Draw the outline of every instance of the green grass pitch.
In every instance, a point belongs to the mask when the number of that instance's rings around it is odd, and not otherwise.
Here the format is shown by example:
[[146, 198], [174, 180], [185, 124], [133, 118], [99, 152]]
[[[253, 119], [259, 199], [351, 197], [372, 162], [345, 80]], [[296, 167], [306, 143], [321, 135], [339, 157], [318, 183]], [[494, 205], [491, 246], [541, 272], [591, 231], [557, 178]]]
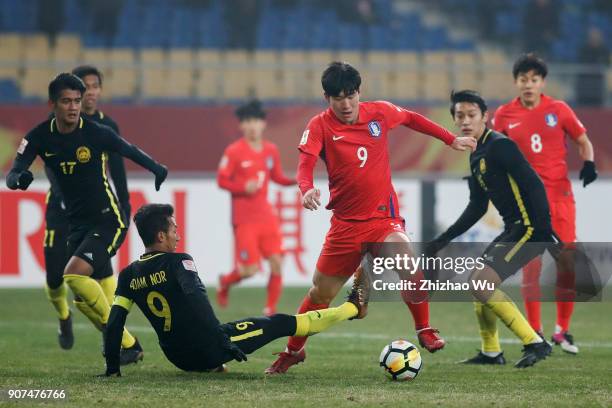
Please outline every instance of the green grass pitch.
[[[153, 331], [136, 307], [128, 319], [128, 326], [139, 338], [146, 352], [142, 363], [123, 368], [123, 378], [99, 379], [93, 377], [104, 370], [101, 354], [101, 337], [79, 312], [75, 312], [75, 347], [69, 351], [59, 350], [56, 337], [56, 319], [42, 289], [2, 289], [0, 293], [2, 303], [0, 323], [0, 387], [5, 395], [0, 398], [0, 405], [6, 403], [6, 389], [65, 389], [68, 398], [61, 406], [164, 406], [243, 407], [286, 406], [290, 407], [423, 406], [612, 406], [612, 303], [576, 304], [572, 328], [581, 352], [576, 356], [565, 355], [556, 347], [552, 356], [532, 368], [520, 370], [511, 367], [520, 355], [520, 346], [507, 329], [500, 327], [504, 350], [509, 363], [506, 367], [468, 367], [455, 364], [459, 359], [472, 356], [479, 346], [475, 317], [471, 303], [435, 303], [431, 305], [432, 324], [438, 327], [449, 343], [444, 350], [432, 355], [422, 349], [423, 369], [414, 382], [396, 383], [387, 379], [378, 364], [379, 353], [386, 343], [400, 337], [416, 343], [408, 310], [402, 303], [372, 303], [366, 320], [345, 322], [309, 340], [307, 360], [282, 376], [266, 377], [262, 371], [275, 359], [271, 354], [284, 349], [285, 341], [280, 339], [251, 355], [247, 363], [231, 363], [227, 374], [203, 374], [181, 372], [164, 359]], [[260, 314], [265, 294], [263, 289], [239, 288], [232, 291], [229, 309], [218, 312], [220, 320], [227, 321]], [[287, 288], [278, 311], [293, 313], [305, 292], [305, 288]], [[543, 317], [548, 336], [554, 322], [554, 303], [543, 304]], [[41, 406], [41, 401], [19, 401], [15, 406]]]

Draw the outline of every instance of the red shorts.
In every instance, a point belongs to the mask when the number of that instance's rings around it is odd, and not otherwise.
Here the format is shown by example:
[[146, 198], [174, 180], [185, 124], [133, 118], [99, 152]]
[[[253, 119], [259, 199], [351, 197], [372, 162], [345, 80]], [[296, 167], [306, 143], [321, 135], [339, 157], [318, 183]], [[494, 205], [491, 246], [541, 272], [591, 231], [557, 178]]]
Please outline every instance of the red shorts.
[[405, 233], [404, 220], [400, 218], [384, 218], [361, 221], [345, 221], [332, 216], [331, 221], [331, 226], [328, 232], [316, 266], [318, 270], [325, 275], [349, 277], [353, 274], [359, 265], [364, 254], [362, 243], [382, 242], [390, 233], [399, 232]]
[[279, 225], [277, 220], [273, 220], [265, 223], [253, 223], [234, 225], [235, 253], [235, 257], [238, 264], [247, 265], [258, 264], [262, 257], [267, 258], [275, 254], [282, 254], [282, 239]]
[[567, 199], [549, 202], [551, 214], [552, 227], [563, 243], [574, 243], [576, 240], [576, 214], [575, 201]]

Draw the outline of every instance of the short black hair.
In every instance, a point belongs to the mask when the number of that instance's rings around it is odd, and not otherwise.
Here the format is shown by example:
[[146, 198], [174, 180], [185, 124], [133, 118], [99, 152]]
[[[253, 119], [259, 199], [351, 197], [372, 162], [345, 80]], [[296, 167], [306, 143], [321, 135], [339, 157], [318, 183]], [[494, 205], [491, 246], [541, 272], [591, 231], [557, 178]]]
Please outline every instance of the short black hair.
[[475, 91], [471, 90], [461, 90], [459, 91], [452, 91], [450, 97], [451, 104], [450, 107], [450, 113], [454, 118], [455, 112], [455, 105], [458, 103], [465, 102], [477, 104], [483, 116], [488, 109], [486, 103], [479, 93]]
[[242, 121], [255, 118], [256, 119], [265, 119], [266, 113], [263, 109], [262, 104], [259, 100], [254, 99], [240, 106], [236, 109], [235, 113], [239, 120]]
[[85, 76], [94, 75], [98, 78], [100, 86], [102, 86], [103, 76], [101, 72], [97, 67], [90, 65], [82, 65], [77, 67], [72, 70], [72, 74], [77, 76], [83, 80]]
[[170, 226], [169, 218], [173, 216], [174, 212], [174, 208], [169, 204], [146, 204], [139, 208], [133, 218], [133, 219], [145, 247], [155, 243], [158, 232], [167, 232]]
[[361, 76], [357, 69], [346, 62], [335, 61], [330, 63], [323, 73], [321, 79], [322, 86], [326, 96], [332, 96], [336, 97], [343, 93], [347, 97], [355, 92], [359, 92], [361, 83]]
[[547, 66], [544, 60], [536, 55], [535, 53], [528, 53], [520, 56], [514, 63], [512, 72], [515, 80], [520, 76], [518, 75], [527, 73], [532, 70], [543, 78], [547, 77], [548, 70]]
[[79, 91], [81, 95], [85, 92], [86, 88], [82, 80], [78, 77], [70, 73], [61, 73], [49, 83], [48, 92], [49, 100], [56, 103], [60, 96], [62, 91], [67, 89]]

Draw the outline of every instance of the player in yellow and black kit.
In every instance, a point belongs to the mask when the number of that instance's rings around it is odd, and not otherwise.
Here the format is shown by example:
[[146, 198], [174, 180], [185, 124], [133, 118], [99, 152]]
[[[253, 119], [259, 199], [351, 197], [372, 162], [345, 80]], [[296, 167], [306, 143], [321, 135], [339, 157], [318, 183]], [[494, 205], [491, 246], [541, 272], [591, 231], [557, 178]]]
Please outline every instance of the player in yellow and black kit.
[[[61, 348], [66, 349], [72, 348], [74, 341], [72, 326], [72, 317], [68, 305], [66, 288], [63, 282], [63, 272], [68, 260], [66, 244], [68, 233], [68, 220], [62, 195], [58, 184], [50, 169], [44, 168], [51, 186], [46, 199], [46, 229], [44, 243], [44, 250], [46, 273], [46, 285], [45, 290], [48, 298], [58, 313], [59, 321], [59, 328], [58, 339]], [[98, 100], [100, 96], [102, 87], [102, 74], [96, 67], [84, 65], [74, 68], [72, 73], [82, 79], [87, 89], [83, 95], [81, 116], [85, 118], [109, 127], [119, 134], [119, 129], [115, 121], [98, 109]], [[108, 167], [118, 200], [125, 225], [129, 225], [131, 210], [127, 185], [125, 166], [122, 156], [115, 152], [108, 152]], [[98, 274], [99, 282], [110, 305], [116, 288], [116, 280], [113, 274], [112, 266], [109, 261], [106, 271]], [[96, 313], [84, 302], [80, 298], [75, 298], [74, 305], [99, 328], [100, 323]], [[133, 347], [135, 340], [127, 331], [122, 345], [126, 349]]]
[[470, 156], [471, 175], [469, 179], [470, 199], [468, 206], [457, 221], [427, 246], [427, 253], [434, 254], [455, 238], [465, 232], [485, 214], [490, 200], [502, 216], [505, 226], [504, 230], [485, 250], [483, 256], [485, 268], [472, 271], [471, 279], [495, 283], [495, 291], [473, 291], [482, 342], [482, 349], [475, 358], [463, 361], [469, 364], [506, 364], [499, 342], [496, 324], [497, 318], [501, 319], [504, 323], [523, 343], [523, 357], [514, 365], [519, 368], [531, 366], [551, 353], [551, 346], [534, 331], [514, 303], [498, 288], [500, 284], [532, 259], [549, 249], [554, 256], [558, 255], [559, 241], [552, 229], [549, 207], [543, 183], [511, 139], [486, 127], [488, 116], [486, 103], [476, 92], [466, 90], [451, 94], [451, 114], [462, 135], [477, 138], [477, 148]]
[[348, 301], [338, 307], [313, 311], [297, 315], [276, 314], [269, 317], [254, 317], [223, 324], [218, 321], [207, 296], [206, 290], [199, 278], [195, 263], [190, 255], [183, 253], [174, 253], [179, 238], [171, 204], [149, 204], [140, 208], [134, 216], [134, 222], [145, 246], [145, 254], [122, 271], [119, 275], [119, 283], [107, 326], [105, 346], [106, 352], [106, 376], [120, 375], [119, 362], [120, 338], [128, 314], [133, 304], [137, 305], [156, 331], [161, 348], [168, 359], [178, 368], [188, 371], [209, 371], [223, 367], [224, 363], [232, 360], [247, 361], [245, 356], [277, 338], [295, 335], [306, 336], [321, 332], [334, 324], [348, 319], [364, 317], [367, 303], [368, 290], [365, 279], [356, 276]]
[[[69, 230], [67, 252], [70, 258], [64, 270], [64, 280], [78, 298], [83, 300], [92, 310], [102, 330], [107, 321], [110, 308], [103, 290], [97, 280], [103, 278], [103, 274], [108, 272], [108, 263], [123, 240], [127, 229], [115, 196], [110, 188], [106, 174], [108, 152], [115, 152], [134, 161], [155, 174], [155, 184], [157, 191], [167, 176], [167, 169], [136, 147], [123, 140], [110, 128], [80, 117], [81, 101], [85, 88], [81, 79], [72, 74], [61, 73], [49, 85], [49, 99], [52, 104], [54, 116], [31, 130], [22, 140], [12, 167], [6, 179], [7, 186], [11, 189], [26, 190], [34, 178], [28, 169], [38, 154], [55, 178], [62, 194], [69, 222]], [[134, 358], [142, 358], [142, 349], [135, 340], [130, 350]]]

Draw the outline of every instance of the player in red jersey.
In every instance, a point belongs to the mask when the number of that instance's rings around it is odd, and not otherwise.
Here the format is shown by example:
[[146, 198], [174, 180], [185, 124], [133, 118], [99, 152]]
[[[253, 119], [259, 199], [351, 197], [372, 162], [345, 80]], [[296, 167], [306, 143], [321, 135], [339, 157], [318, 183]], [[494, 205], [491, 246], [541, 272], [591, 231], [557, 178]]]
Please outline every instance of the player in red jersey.
[[[544, 61], [533, 54], [527, 54], [520, 57], [514, 64], [513, 73], [519, 96], [510, 102], [499, 107], [494, 116], [494, 129], [504, 133], [515, 141], [526, 158], [541, 178], [545, 186], [550, 207], [553, 229], [563, 242], [572, 243], [576, 241], [575, 217], [576, 213], [574, 197], [568, 176], [566, 138], [566, 134], [576, 145], [580, 156], [584, 162], [580, 175], [584, 188], [597, 178], [593, 147], [588, 137], [584, 126], [566, 103], [543, 94], [547, 72], [547, 67]], [[557, 316], [555, 332], [551, 340], [561, 346], [563, 350], [576, 355], [578, 349], [573, 343], [573, 338], [568, 331], [574, 306], [572, 294], [574, 278], [571, 268], [564, 268], [560, 261], [557, 278]], [[539, 281], [541, 266], [541, 258], [537, 258], [523, 269], [523, 293], [528, 319], [533, 328], [541, 334], [543, 329], [540, 312], [540, 290]]]
[[227, 307], [229, 288], [245, 278], [252, 276], [258, 271], [262, 257], [268, 260], [270, 268], [270, 276], [268, 284], [268, 296], [264, 314], [269, 315], [276, 313], [276, 305], [282, 291], [281, 263], [282, 259], [282, 240], [278, 217], [275, 210], [267, 200], [269, 179], [285, 187], [296, 184], [295, 180], [283, 175], [278, 149], [273, 143], [263, 140], [263, 134], [266, 125], [264, 112], [259, 101], [254, 100], [240, 107], [236, 111], [243, 137], [226, 148], [219, 167], [218, 178], [218, 186], [232, 193], [232, 219], [235, 241], [235, 269], [229, 273], [220, 277], [217, 299], [220, 306]]
[[[474, 139], [457, 137], [448, 131], [418, 114], [396, 106], [388, 102], [360, 102], [361, 77], [358, 71], [347, 63], [333, 61], [322, 74], [322, 85], [329, 108], [311, 119], [299, 143], [300, 156], [297, 180], [303, 196], [302, 202], [305, 209], [316, 210], [320, 205], [320, 190], [313, 186], [313, 172], [318, 156], [326, 163], [329, 180], [330, 200], [326, 208], [333, 211], [331, 225], [317, 263], [312, 286], [298, 310], [307, 311], [326, 308], [358, 267], [363, 256], [362, 243], [383, 242], [405, 243], [405, 253], [410, 253], [409, 242], [404, 230], [404, 220], [400, 217], [397, 197], [392, 184], [387, 139], [389, 130], [402, 125], [435, 137], [459, 151], [475, 147]], [[412, 313], [420, 344], [431, 352], [444, 348], [445, 342], [429, 324], [429, 311], [426, 293], [418, 293], [410, 299], [404, 295], [404, 300]], [[265, 372], [269, 374], [284, 373], [291, 366], [305, 360], [304, 346], [306, 337], [291, 337], [285, 351], [280, 353], [278, 358]]]

